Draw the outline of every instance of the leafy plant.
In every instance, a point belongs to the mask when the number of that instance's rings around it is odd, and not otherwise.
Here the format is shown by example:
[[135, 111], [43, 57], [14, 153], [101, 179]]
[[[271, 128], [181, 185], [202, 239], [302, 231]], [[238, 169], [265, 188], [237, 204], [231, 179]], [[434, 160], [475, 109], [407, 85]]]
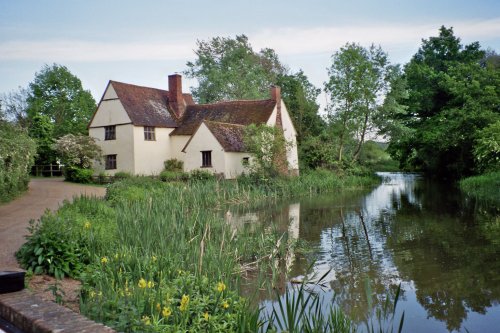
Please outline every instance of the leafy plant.
[[182, 161], [175, 159], [169, 159], [165, 161], [164, 164], [165, 171], [178, 172], [182, 172], [183, 170], [183, 161]]
[[91, 183], [92, 181], [93, 170], [91, 169], [84, 169], [76, 167], [72, 167], [70, 166], [64, 168], [64, 173], [66, 181], [70, 181], [78, 183]]

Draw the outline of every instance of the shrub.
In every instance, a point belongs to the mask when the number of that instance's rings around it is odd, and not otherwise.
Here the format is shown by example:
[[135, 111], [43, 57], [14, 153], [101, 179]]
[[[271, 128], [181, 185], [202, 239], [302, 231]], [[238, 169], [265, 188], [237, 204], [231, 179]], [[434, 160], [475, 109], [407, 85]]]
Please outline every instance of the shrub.
[[177, 172], [165, 170], [160, 173], [160, 179], [165, 182], [176, 181], [184, 181], [188, 180], [189, 176], [189, 174], [182, 172]]
[[64, 171], [65, 179], [68, 181], [70, 181], [78, 183], [91, 183], [92, 180], [93, 170], [89, 169], [84, 169], [76, 167], [66, 167]]
[[211, 173], [208, 171], [196, 169], [194, 170], [192, 170], [189, 174], [189, 180], [199, 181], [200, 180], [204, 180], [215, 179], [215, 175]]
[[165, 171], [179, 172], [183, 171], [183, 162], [179, 160], [175, 159], [169, 159], [164, 162]]
[[114, 176], [115, 180], [119, 180], [128, 179], [132, 177], [132, 174], [128, 172], [121, 171], [114, 174]]
[[36, 150], [35, 142], [21, 129], [14, 126], [8, 123], [0, 121], [0, 202], [4, 202], [10, 200], [22, 192], [26, 190], [29, 182], [29, 171], [34, 161], [34, 157]]

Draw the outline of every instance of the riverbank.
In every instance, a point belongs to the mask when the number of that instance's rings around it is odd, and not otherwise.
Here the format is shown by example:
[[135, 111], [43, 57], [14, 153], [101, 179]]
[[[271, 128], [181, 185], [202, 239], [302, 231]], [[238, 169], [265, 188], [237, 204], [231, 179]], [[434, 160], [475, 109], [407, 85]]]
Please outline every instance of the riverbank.
[[315, 171], [296, 178], [272, 180], [260, 180], [257, 184], [248, 178], [235, 181], [200, 181], [165, 183], [147, 178], [133, 178], [110, 185], [105, 199], [81, 198], [66, 204], [55, 214], [46, 214], [33, 229], [34, 233], [18, 254], [25, 266], [37, 273], [45, 272], [58, 276], [72, 276], [82, 281], [81, 312], [89, 317], [121, 331], [145, 331], [156, 332], [181, 330], [188, 331], [234, 331], [244, 328], [254, 332], [260, 324], [258, 311], [250, 307], [249, 302], [240, 296], [239, 290], [244, 275], [250, 271], [261, 276], [262, 286], [269, 280], [269, 274], [281, 274], [276, 268], [281, 266], [288, 253], [294, 250], [295, 243], [284, 233], [274, 230], [257, 230], [253, 233], [240, 233], [222, 218], [219, 210], [227, 203], [253, 203], [375, 185], [380, 180], [373, 176], [338, 175], [325, 171]]
[[466, 193], [471, 196], [473, 196], [483, 200], [489, 200], [497, 202], [500, 202], [500, 171], [498, 171], [476, 176], [469, 177], [464, 179], [459, 182], [460, 188]]

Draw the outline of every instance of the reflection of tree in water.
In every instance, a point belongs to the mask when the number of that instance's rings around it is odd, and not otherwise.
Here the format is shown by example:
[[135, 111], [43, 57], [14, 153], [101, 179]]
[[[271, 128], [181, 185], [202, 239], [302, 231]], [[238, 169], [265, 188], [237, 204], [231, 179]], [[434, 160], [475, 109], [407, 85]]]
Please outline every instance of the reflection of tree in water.
[[373, 308], [381, 307], [387, 297], [393, 297], [397, 287], [397, 275], [383, 264], [386, 255], [374, 235], [373, 227], [365, 212], [358, 207], [346, 211], [339, 209], [338, 216], [340, 223], [327, 230], [322, 236], [328, 238], [327, 242], [331, 247], [328, 252], [329, 258], [329, 264], [335, 273], [335, 278], [330, 284], [336, 296], [336, 302], [358, 322], [366, 321], [372, 314], [368, 306], [366, 283], [370, 283]]
[[390, 223], [391, 232], [387, 234], [387, 246], [395, 253], [394, 262], [403, 280], [414, 280], [418, 302], [427, 310], [428, 315], [445, 322], [449, 330], [459, 330], [469, 311], [485, 314], [487, 307], [498, 304], [500, 297], [500, 262], [497, 257], [500, 252], [500, 225], [497, 218], [485, 215], [477, 215], [477, 205], [473, 202], [464, 202], [463, 198], [452, 191], [443, 191], [439, 187], [423, 184], [414, 190], [420, 205], [411, 204], [405, 196], [401, 196], [400, 205], [391, 223], [388, 219], [381, 219], [381, 223]]

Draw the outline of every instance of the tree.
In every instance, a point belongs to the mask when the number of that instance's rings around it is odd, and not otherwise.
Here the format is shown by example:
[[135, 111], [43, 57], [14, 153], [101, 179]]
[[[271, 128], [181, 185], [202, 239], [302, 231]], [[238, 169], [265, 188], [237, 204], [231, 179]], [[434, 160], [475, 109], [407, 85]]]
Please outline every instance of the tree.
[[196, 53], [197, 59], [193, 62], [187, 62], [188, 69], [184, 73], [187, 77], [197, 79], [198, 87], [192, 89], [193, 96], [199, 103], [208, 103], [222, 100], [241, 99], [256, 99], [269, 97], [269, 87], [277, 82], [278, 76], [287, 72], [286, 68], [280, 63], [277, 54], [271, 49], [264, 49], [259, 52], [254, 52], [245, 34], [233, 38], [215, 37], [208, 41], [198, 41]]
[[388, 91], [391, 68], [387, 58], [387, 54], [379, 47], [372, 46], [367, 49], [357, 44], [348, 43], [332, 56], [332, 64], [328, 71], [329, 81], [325, 83], [325, 91], [330, 97], [328, 108], [328, 116], [331, 130], [338, 141], [337, 161], [342, 163], [346, 147], [351, 145], [352, 159], [357, 160], [368, 132], [373, 124], [374, 118], [376, 114], [382, 106], [383, 98]]
[[404, 69], [404, 79], [407, 85], [408, 96], [398, 100], [408, 106], [407, 112], [399, 114], [398, 120], [402, 128], [411, 129], [402, 136], [391, 139], [390, 150], [394, 157], [398, 158], [401, 165], [406, 166], [445, 178], [457, 178], [469, 175], [476, 169], [473, 153], [474, 143], [479, 131], [500, 118], [500, 71], [496, 67], [485, 62], [485, 53], [477, 42], [464, 46], [460, 44], [460, 39], [454, 36], [452, 28], [441, 27], [439, 36], [423, 40], [421, 47]]
[[5, 119], [15, 123], [19, 126], [26, 129], [29, 125], [29, 120], [26, 112], [27, 108], [27, 104], [28, 90], [25, 88], [19, 87], [17, 91], [12, 91], [8, 93], [3, 94], [0, 98], [1, 101], [0, 106], [0, 111]]
[[474, 157], [476, 161], [476, 167], [480, 172], [489, 171], [496, 171], [500, 170], [500, 120], [479, 131], [476, 136], [476, 139], [473, 150]]
[[66, 167], [74, 167], [84, 169], [90, 169], [94, 160], [99, 160], [102, 155], [102, 150], [96, 143], [94, 139], [88, 136], [67, 134], [56, 141], [53, 148], [61, 158]]
[[253, 124], [245, 128], [244, 137], [244, 144], [247, 151], [253, 155], [253, 157], [248, 167], [252, 174], [266, 179], [275, 177], [288, 171], [286, 152], [290, 145], [286, 141], [281, 128], [264, 125], [257, 125]]
[[29, 86], [29, 94], [27, 98], [27, 114], [30, 119], [34, 118], [38, 115], [42, 115], [48, 118], [54, 127], [53, 132], [53, 138], [58, 138], [68, 133], [77, 134], [85, 134], [87, 125], [96, 107], [96, 103], [89, 91], [83, 89], [81, 81], [75, 76], [64, 66], [54, 64], [51, 66], [45, 65], [40, 72], [36, 73], [34, 81]]

